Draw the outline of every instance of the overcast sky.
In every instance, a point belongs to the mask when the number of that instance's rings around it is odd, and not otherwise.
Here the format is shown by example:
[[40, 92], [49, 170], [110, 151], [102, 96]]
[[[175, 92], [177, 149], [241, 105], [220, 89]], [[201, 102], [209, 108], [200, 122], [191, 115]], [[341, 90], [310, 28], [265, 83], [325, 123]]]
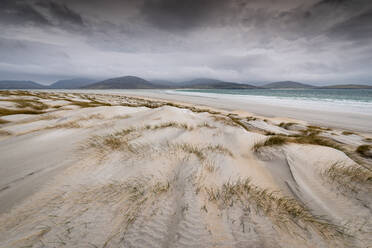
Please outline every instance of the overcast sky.
[[0, 79], [24, 79], [47, 83], [66, 78], [87, 77], [100, 79], [128, 75], [134, 75], [149, 79], [180, 80], [203, 77], [207, 77], [230, 81], [245, 82], [261, 82], [289, 80], [318, 84], [337, 83], [372, 83], [372, 0], [85, 0], [0, 0]]

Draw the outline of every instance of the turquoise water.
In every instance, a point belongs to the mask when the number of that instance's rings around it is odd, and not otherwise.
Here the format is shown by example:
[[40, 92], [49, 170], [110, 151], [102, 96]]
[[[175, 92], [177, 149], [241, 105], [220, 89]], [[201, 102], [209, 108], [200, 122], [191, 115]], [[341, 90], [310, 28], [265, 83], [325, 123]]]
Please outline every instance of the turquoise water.
[[219, 94], [242, 95], [263, 96], [281, 98], [309, 100], [346, 101], [368, 102], [372, 102], [372, 89], [315, 89], [293, 90], [281, 90], [259, 89], [242, 89], [244, 90], [234, 89], [229, 90], [221, 89], [207, 89], [203, 90], [177, 90], [183, 92], [208, 93]]

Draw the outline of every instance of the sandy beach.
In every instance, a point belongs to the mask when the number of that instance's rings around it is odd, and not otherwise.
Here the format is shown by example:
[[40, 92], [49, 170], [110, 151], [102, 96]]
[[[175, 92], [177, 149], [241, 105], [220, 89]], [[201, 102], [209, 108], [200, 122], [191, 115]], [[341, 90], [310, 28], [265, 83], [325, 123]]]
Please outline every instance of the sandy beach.
[[369, 247], [372, 242], [372, 144], [371, 116], [299, 110], [292, 108], [266, 106], [247, 102], [233, 101], [142, 90], [116, 93], [107, 91], [0, 91], [0, 247], [263, 247]]
[[[320, 125], [354, 131], [372, 133], [372, 113], [354, 112], [350, 110], [340, 109], [329, 109], [327, 105], [311, 106], [297, 105], [293, 103], [290, 107], [286, 104], [277, 104], [277, 102], [263, 101], [257, 101], [257, 99], [247, 96], [243, 96], [208, 94], [199, 95], [194, 93], [170, 90], [166, 91], [162, 90], [126, 90], [124, 94], [142, 97], [145, 96], [150, 98], [184, 102], [192, 104], [196, 104], [232, 111], [240, 110], [256, 115], [267, 117], [286, 117], [306, 121], [313, 125]], [[109, 91], [110, 93], [121, 94], [116, 91]]]

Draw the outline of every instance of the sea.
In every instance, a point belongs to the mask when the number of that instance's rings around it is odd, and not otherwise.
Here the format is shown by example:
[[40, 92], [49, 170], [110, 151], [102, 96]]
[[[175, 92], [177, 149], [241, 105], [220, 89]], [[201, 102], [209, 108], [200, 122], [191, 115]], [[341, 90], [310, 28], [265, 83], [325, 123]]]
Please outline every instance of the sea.
[[176, 94], [207, 97], [220, 98], [221, 100], [234, 99], [245, 102], [249, 102], [268, 105], [282, 106], [305, 109], [312, 109], [336, 112], [356, 113], [372, 115], [372, 89], [274, 89], [205, 89], [201, 90], [191, 89], [184, 89], [180, 90], [173, 90], [169, 93]]

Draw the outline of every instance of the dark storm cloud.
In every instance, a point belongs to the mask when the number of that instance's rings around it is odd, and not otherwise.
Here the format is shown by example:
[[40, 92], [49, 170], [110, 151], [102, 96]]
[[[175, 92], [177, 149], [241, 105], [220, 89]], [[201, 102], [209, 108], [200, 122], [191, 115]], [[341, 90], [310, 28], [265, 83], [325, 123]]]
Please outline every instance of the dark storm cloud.
[[197, 1], [189, 0], [180, 0], [176, 1], [172, 0], [146, 0], [142, 7], [141, 12], [146, 20], [158, 28], [162, 29], [179, 31], [186, 30], [203, 25], [210, 20], [216, 10], [220, 10], [227, 6], [228, 1], [220, 0], [201, 0]]
[[372, 9], [370, 9], [365, 12], [359, 15], [351, 18], [343, 22], [336, 25], [330, 29], [329, 34], [330, 35], [340, 39], [342, 38], [354, 41], [358, 41], [362, 40], [363, 41], [367, 40], [371, 41], [372, 37]]
[[38, 1], [38, 5], [47, 9], [51, 14], [54, 17], [61, 22], [65, 22], [69, 23], [83, 26], [84, 24], [81, 15], [74, 11], [64, 4], [56, 3], [58, 2], [48, 1], [40, 1], [39, 3]]
[[50, 22], [39, 12], [31, 5], [25, 1], [9, 0], [0, 0], [0, 24], [22, 25], [29, 24], [46, 25], [50, 25]]
[[62, 72], [66, 76], [108, 77], [132, 74], [149, 78], [182, 79], [195, 77], [213, 77], [225, 80], [246, 82], [255, 81], [288, 80], [311, 81], [340, 81], [351, 80], [355, 82], [372, 78], [371, 66], [372, 12], [372, 1], [360, 0], [124, 0], [0, 0], [0, 76], [18, 75], [40, 75], [40, 79], [60, 77]]

